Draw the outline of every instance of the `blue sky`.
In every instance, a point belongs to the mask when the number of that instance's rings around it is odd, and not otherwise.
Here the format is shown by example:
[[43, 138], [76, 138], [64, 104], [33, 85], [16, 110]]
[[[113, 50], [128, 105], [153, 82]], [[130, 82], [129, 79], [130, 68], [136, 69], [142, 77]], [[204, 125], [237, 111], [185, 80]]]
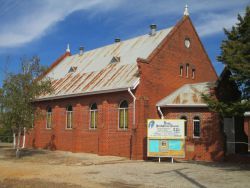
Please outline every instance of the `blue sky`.
[[244, 15], [245, 7], [250, 4], [250, 0], [176, 0], [138, 0], [136, 1], [126, 0], [26, 0], [0, 0], [0, 86], [4, 77], [5, 70], [13, 72], [19, 71], [20, 59], [24, 57], [32, 57], [34, 54], [39, 56], [43, 65], [49, 65], [65, 52], [67, 43], [70, 43], [71, 53], [77, 53], [80, 45], [84, 46], [86, 50], [92, 49], [112, 43], [117, 36], [123, 40], [147, 33], [149, 32], [149, 25], [154, 22], [161, 29], [175, 25], [178, 20], [183, 16], [184, 7], [187, 2], [189, 7], [190, 16], [214, 66], [219, 75], [224, 65], [216, 61], [216, 57], [220, 52], [220, 43], [225, 37], [223, 32], [223, 28], [229, 28], [237, 22], [237, 13]]

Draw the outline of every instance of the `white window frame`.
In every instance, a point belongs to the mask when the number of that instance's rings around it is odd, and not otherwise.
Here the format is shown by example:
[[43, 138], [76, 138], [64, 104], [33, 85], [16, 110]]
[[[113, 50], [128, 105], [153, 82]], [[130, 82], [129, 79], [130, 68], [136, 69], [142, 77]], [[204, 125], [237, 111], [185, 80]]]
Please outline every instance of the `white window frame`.
[[195, 74], [196, 70], [194, 69], [192, 69], [192, 79], [195, 79]]
[[[179, 118], [183, 120], [184, 120], [184, 135], [186, 138], [188, 135], [188, 117], [185, 115], [183, 115]], [[185, 116], [186, 119], [184, 119]], [[186, 126], [185, 125], [186, 122]], [[185, 134], [186, 133], [186, 136]], [[185, 128], [186, 127], [186, 129]], [[186, 132], [185, 131], [186, 130]]]
[[[66, 129], [72, 129], [73, 128], [72, 124], [73, 124], [72, 120], [73, 114], [73, 110], [71, 111], [66, 110]], [[68, 112], [70, 115], [70, 119], [69, 123], [70, 121], [70, 125], [68, 128], [68, 118], [67, 120], [68, 116]]]
[[[201, 122], [200, 118], [198, 119], [193, 119], [193, 138], [200, 138], [201, 132]], [[194, 124], [195, 122], [199, 122], [199, 136], [195, 136], [194, 133], [194, 126], [195, 128]]]
[[[127, 122], [127, 126], [126, 128], [125, 123], [121, 129], [120, 124], [120, 110], [123, 110], [124, 116], [124, 124], [125, 122], [125, 117], [126, 119], [125, 114], [126, 114], [125, 111], [126, 109], [128, 111], [128, 108], [118, 108], [118, 129], [121, 130], [128, 130], [128, 119]], [[128, 117], [128, 112], [127, 113], [127, 119]]]
[[[90, 110], [90, 119], [89, 128], [92, 129], [97, 129], [96, 115], [96, 113], [99, 111], [96, 109], [94, 110]], [[94, 115], [94, 127], [91, 127], [92, 116], [91, 118], [92, 111]]]
[[189, 64], [186, 64], [186, 78], [190, 77], [189, 76]]
[[[52, 127], [52, 112], [48, 112], [47, 110], [46, 115], [46, 129], [51, 129]], [[50, 127], [47, 125], [49, 125], [48, 122], [48, 118], [49, 114], [51, 116], [50, 119], [51, 123], [50, 121]]]
[[179, 76], [183, 77], [183, 67], [182, 64], [179, 68]]

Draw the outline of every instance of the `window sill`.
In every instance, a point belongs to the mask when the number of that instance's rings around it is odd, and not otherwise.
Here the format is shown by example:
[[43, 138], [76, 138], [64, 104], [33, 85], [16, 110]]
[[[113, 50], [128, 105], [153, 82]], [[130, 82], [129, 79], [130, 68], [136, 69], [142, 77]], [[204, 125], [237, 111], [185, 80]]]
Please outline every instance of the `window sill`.
[[52, 128], [46, 128], [46, 130], [52, 130]]
[[96, 131], [98, 129], [96, 128], [89, 128], [89, 131]]
[[201, 137], [199, 136], [193, 136], [194, 139], [199, 139]]
[[128, 130], [128, 128], [122, 129], [123, 128], [118, 128], [118, 131], [125, 132], [129, 131]]
[[73, 128], [65, 128], [65, 130], [69, 130], [67, 131], [73, 130]]

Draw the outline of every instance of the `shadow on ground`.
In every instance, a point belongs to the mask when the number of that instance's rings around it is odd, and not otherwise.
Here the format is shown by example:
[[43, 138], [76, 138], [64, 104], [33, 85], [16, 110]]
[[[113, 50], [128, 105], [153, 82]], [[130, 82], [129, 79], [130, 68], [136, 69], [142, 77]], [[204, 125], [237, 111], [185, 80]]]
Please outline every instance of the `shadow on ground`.
[[4, 179], [1, 183], [1, 188], [82, 188], [82, 186], [65, 183], [60, 183], [50, 182], [38, 179], [21, 180], [13, 179]]
[[102, 183], [101, 185], [105, 186], [103, 187], [118, 188], [137, 188], [144, 187], [143, 185], [137, 184], [130, 184], [118, 181], [113, 181], [109, 183]]
[[210, 162], [193, 161], [187, 161], [189, 162], [185, 162], [188, 163], [195, 164], [208, 167], [215, 168], [226, 171], [250, 171], [250, 165], [248, 164], [237, 163], [221, 162], [220, 163]]

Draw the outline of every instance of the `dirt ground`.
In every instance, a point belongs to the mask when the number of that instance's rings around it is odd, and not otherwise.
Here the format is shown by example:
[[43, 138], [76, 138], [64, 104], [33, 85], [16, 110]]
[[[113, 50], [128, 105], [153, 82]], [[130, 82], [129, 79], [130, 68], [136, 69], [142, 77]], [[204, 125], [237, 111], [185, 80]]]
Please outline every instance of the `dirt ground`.
[[133, 188], [137, 187], [142, 188], [187, 187], [198, 187], [202, 188], [209, 187], [245, 187], [250, 187], [250, 166], [241, 164], [215, 163], [175, 162], [173, 165], [169, 162], [159, 162], [132, 161], [125, 158], [109, 156], [98, 156], [94, 154], [78, 153], [65, 152], [61, 151], [31, 150], [24, 150], [22, 158], [16, 159], [13, 150], [7, 146], [0, 145], [0, 188], [58, 188], [84, 188], [82, 187], [99, 188], [109, 187], [118, 188]]

